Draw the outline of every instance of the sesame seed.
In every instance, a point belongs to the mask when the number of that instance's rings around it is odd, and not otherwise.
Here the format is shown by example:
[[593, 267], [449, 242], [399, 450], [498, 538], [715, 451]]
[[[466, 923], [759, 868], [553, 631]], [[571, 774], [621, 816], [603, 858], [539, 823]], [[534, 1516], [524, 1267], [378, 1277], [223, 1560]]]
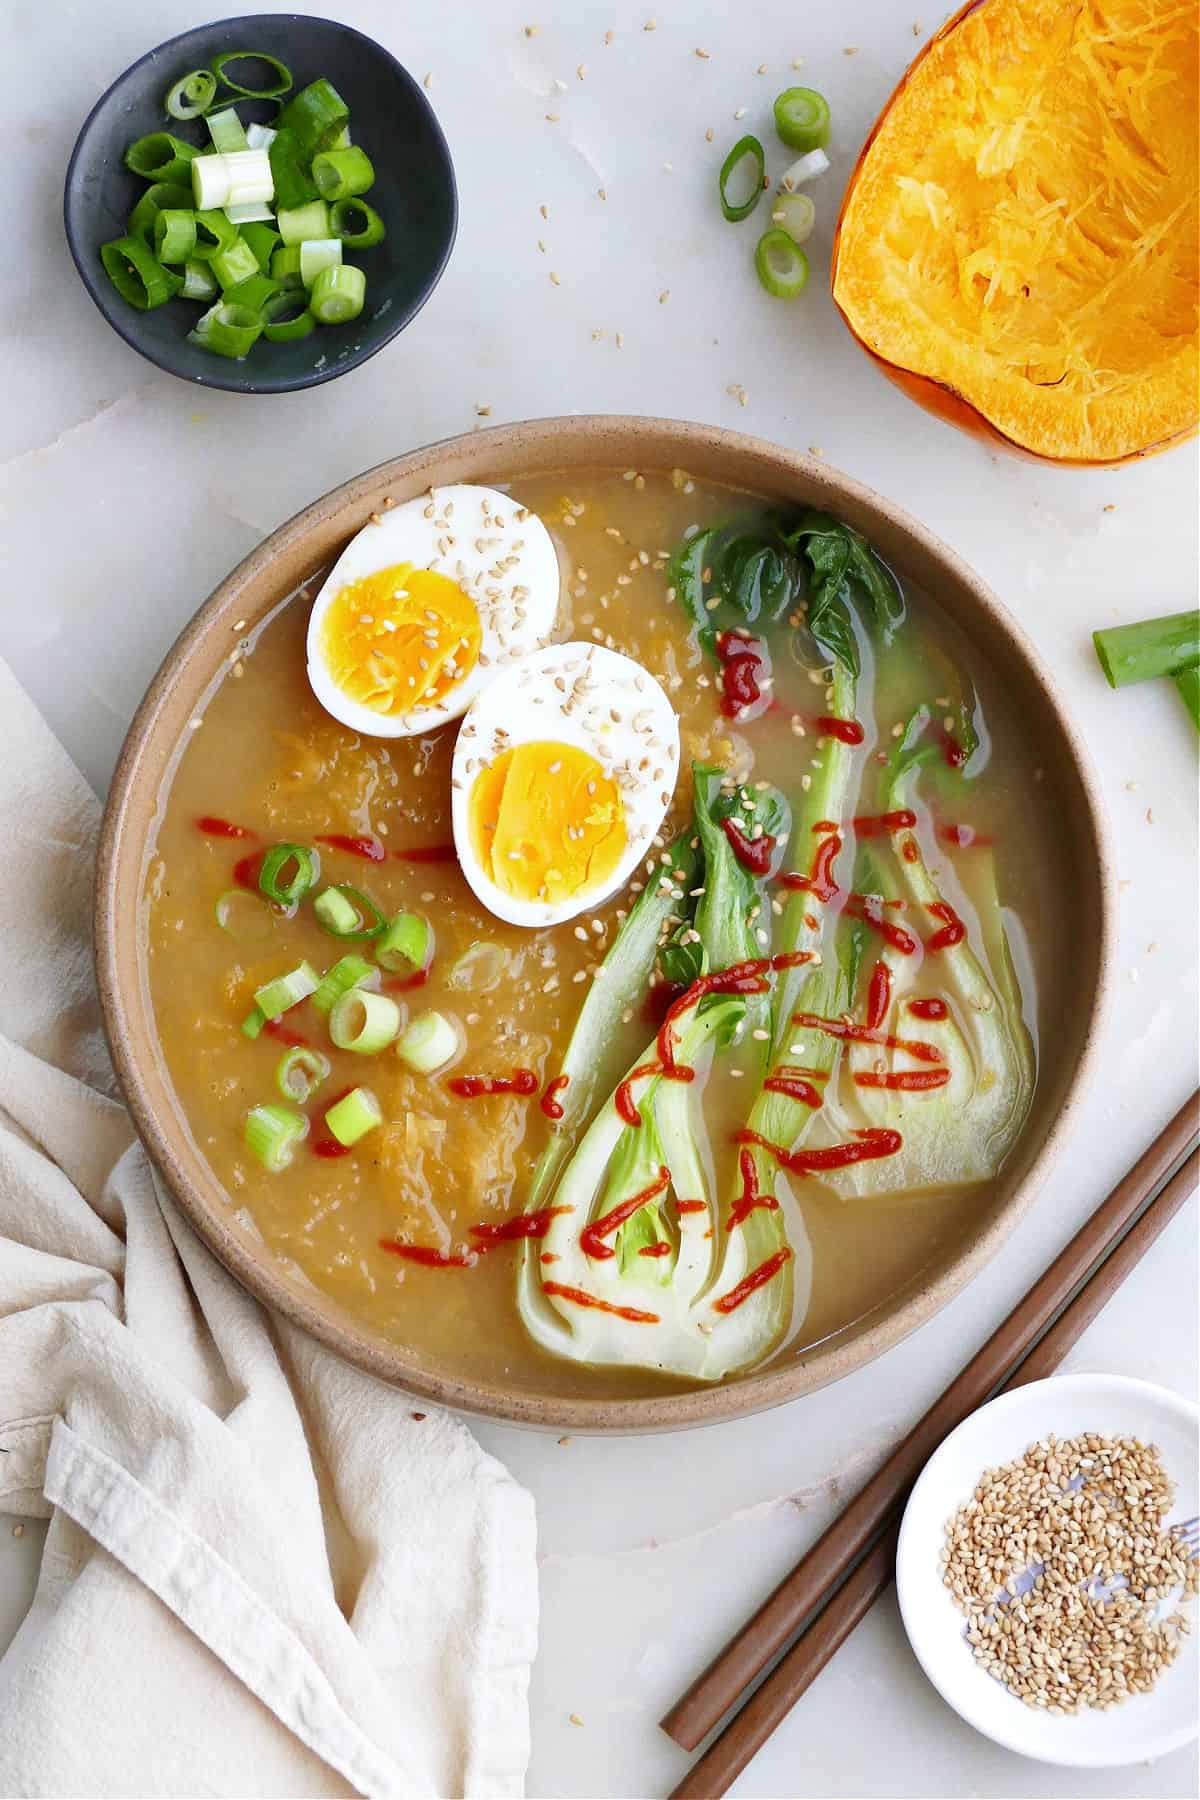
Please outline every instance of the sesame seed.
[[547, 122], [556, 123], [560, 121], [560, 114], [549, 112], [544, 115]]

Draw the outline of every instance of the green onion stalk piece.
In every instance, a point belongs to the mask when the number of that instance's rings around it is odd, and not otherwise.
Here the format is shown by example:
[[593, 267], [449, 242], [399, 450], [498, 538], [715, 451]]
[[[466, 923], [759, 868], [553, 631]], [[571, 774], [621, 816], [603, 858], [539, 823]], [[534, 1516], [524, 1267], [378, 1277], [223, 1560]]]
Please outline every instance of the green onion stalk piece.
[[340, 265], [342, 258], [342, 244], [337, 238], [306, 239], [299, 245], [300, 255], [300, 273], [303, 286], [307, 289], [312, 289], [321, 270]]
[[234, 243], [218, 251], [209, 259], [211, 268], [225, 293], [252, 278], [261, 275], [256, 257], [248, 245], [238, 236]]
[[[287, 93], [293, 85], [293, 78], [287, 65], [268, 53], [252, 50], [223, 52], [212, 59], [212, 70], [226, 88], [242, 96], [258, 99], [276, 98]], [[230, 70], [239, 63], [258, 63], [271, 72], [266, 84], [250, 85], [243, 79], [239, 80], [236, 72]]]
[[272, 251], [270, 267], [270, 275], [286, 289], [303, 289], [300, 271], [300, 244], [288, 246], [281, 244]]
[[361, 314], [365, 297], [365, 277], [362, 270], [352, 265], [325, 266], [317, 275], [311, 293], [310, 302], [311, 310], [319, 325], [333, 325], [349, 322]]
[[1177, 671], [1172, 678], [1195, 726], [1200, 732], [1200, 667], [1193, 666]]
[[[320, 859], [317, 852], [305, 846], [286, 842], [273, 846], [264, 856], [258, 878], [259, 889], [267, 899], [282, 907], [296, 907], [320, 878]], [[261, 302], [239, 290], [239, 303], [251, 307], [257, 307]], [[253, 282], [267, 279], [259, 275], [242, 284], [242, 290], [251, 288]], [[267, 282], [270, 292], [277, 292], [275, 284]]]
[[154, 245], [157, 259], [164, 264], [178, 264], [187, 262], [193, 255], [196, 242], [195, 213], [189, 209], [167, 209], [157, 212], [154, 223]]
[[187, 187], [177, 183], [155, 183], [146, 189], [129, 215], [128, 235], [141, 238], [148, 249], [153, 249], [155, 221], [160, 211], [171, 209], [188, 210], [192, 208], [193, 198], [190, 183]]
[[198, 347], [237, 361], [246, 356], [262, 332], [262, 320], [258, 314], [223, 299], [201, 316], [188, 339]]
[[266, 1103], [251, 1108], [246, 1117], [244, 1128], [244, 1138], [248, 1149], [268, 1171], [274, 1173], [286, 1168], [291, 1161], [295, 1148], [307, 1136], [308, 1120], [290, 1107], [274, 1103]]
[[429, 1010], [417, 1016], [403, 1031], [396, 1043], [396, 1055], [414, 1073], [427, 1075], [446, 1065], [458, 1052], [460, 1045], [458, 1032], [450, 1020], [437, 1011]]
[[181, 297], [192, 300], [206, 302], [215, 299], [220, 292], [219, 285], [212, 273], [208, 263], [196, 260], [189, 260], [184, 264]]
[[277, 129], [268, 149], [277, 209], [293, 211], [318, 198], [318, 190], [301, 151], [296, 132], [282, 125]]
[[378, 987], [380, 976], [377, 967], [356, 953], [348, 953], [327, 971], [311, 998], [312, 1004], [318, 1011], [328, 1014], [341, 997], [358, 986]]
[[[226, 297], [229, 303], [243, 307], [259, 314], [262, 319], [265, 333], [266, 319], [266, 309], [272, 299], [279, 297], [281, 290], [279, 284], [266, 275], [258, 272], [229, 288]], [[283, 906], [295, 906], [296, 901], [281, 901]], [[303, 888], [300, 897], [309, 890]]]
[[367, 193], [374, 183], [375, 173], [371, 160], [360, 147], [349, 147], [324, 151], [313, 158], [312, 175], [322, 198], [331, 203]]
[[275, 1079], [277, 1088], [283, 1098], [304, 1105], [310, 1100], [317, 1087], [327, 1079], [331, 1069], [330, 1060], [321, 1053], [306, 1046], [296, 1046], [285, 1051], [277, 1066]]
[[339, 884], [325, 889], [314, 902], [314, 912], [320, 924], [331, 936], [346, 941], [373, 939], [382, 935], [386, 928], [386, 922], [380, 910], [370, 898], [349, 884]]
[[227, 219], [223, 211], [216, 209], [195, 211], [196, 245], [193, 253], [195, 260], [210, 261], [217, 254], [232, 247], [239, 239], [238, 228]]
[[335, 202], [330, 209], [330, 233], [340, 239], [345, 247], [353, 249], [369, 248], [383, 241], [386, 235], [384, 224], [378, 213], [364, 201], [357, 198]]
[[509, 962], [508, 952], [499, 944], [489, 940], [480, 940], [471, 944], [453, 963], [447, 979], [448, 988], [479, 994], [492, 991], [504, 978]]
[[[736, 142], [722, 163], [718, 179], [720, 203], [726, 221], [738, 222], [748, 217], [757, 205], [762, 193], [765, 176], [765, 154], [760, 139], [749, 133]], [[741, 199], [735, 196], [741, 190]]]
[[198, 153], [196, 146], [178, 138], [167, 132], [155, 132], [136, 140], [127, 147], [124, 158], [126, 166], [136, 174], [151, 182], [186, 183], [191, 182], [191, 163]]
[[278, 231], [269, 223], [249, 221], [242, 224], [239, 228], [242, 239], [250, 246], [256, 257], [261, 271], [265, 274], [269, 272], [272, 254], [281, 241]]
[[1115, 688], [1166, 675], [1173, 676], [1200, 663], [1200, 611], [1192, 610], [1093, 632], [1093, 643], [1106, 679]]
[[169, 116], [177, 120], [186, 121], [199, 117], [205, 113], [215, 97], [217, 88], [217, 77], [211, 70], [204, 68], [192, 71], [180, 78], [168, 91], [164, 101], [165, 109]]
[[404, 972], [427, 968], [433, 956], [433, 930], [427, 918], [413, 912], [401, 912], [393, 919], [376, 945], [375, 952], [378, 964], [390, 972]]
[[341, 997], [332, 1008], [329, 1018], [331, 1040], [337, 1048], [365, 1055], [373, 1055], [387, 1047], [400, 1033], [401, 1011], [397, 1003], [386, 995], [355, 987]]
[[798, 296], [807, 284], [809, 272], [807, 255], [784, 229], [773, 227], [761, 236], [755, 250], [755, 266], [761, 286], [773, 297], [789, 299]]
[[329, 1108], [324, 1117], [325, 1125], [333, 1137], [343, 1146], [350, 1147], [382, 1123], [383, 1113], [375, 1097], [367, 1088], [357, 1087]]
[[313, 994], [319, 985], [319, 978], [308, 962], [304, 960], [288, 973], [265, 984], [255, 992], [255, 1002], [265, 1021], [275, 1019]]
[[100, 255], [103, 266], [115, 288], [128, 303], [139, 310], [151, 310], [169, 300], [180, 290], [181, 280], [161, 265], [139, 237], [129, 236], [101, 245]]
[[799, 192], [786, 193], [780, 192], [776, 196], [772, 206], [771, 216], [772, 224], [782, 229], [798, 245], [804, 244], [811, 234], [815, 224], [816, 211], [812, 199], [806, 194]]
[[774, 116], [777, 134], [785, 145], [803, 152], [826, 147], [830, 136], [830, 111], [827, 101], [817, 90], [798, 86], [789, 88], [780, 94], [774, 102]]
[[302, 291], [289, 289], [277, 292], [263, 304], [261, 310], [264, 323], [264, 336], [271, 342], [288, 342], [300, 340], [310, 335], [316, 327], [316, 321], [308, 308]]
[[327, 239], [332, 236], [328, 205], [322, 200], [317, 199], [295, 208], [280, 207], [277, 213], [277, 226], [284, 245], [299, 245], [309, 239]]
[[221, 154], [244, 151], [248, 148], [244, 128], [234, 107], [226, 107], [219, 111], [210, 113], [206, 121], [214, 150]]
[[327, 148], [349, 119], [349, 108], [328, 80], [321, 78], [296, 93], [282, 110], [279, 120], [280, 128], [293, 132], [301, 156], [309, 161], [320, 151]]

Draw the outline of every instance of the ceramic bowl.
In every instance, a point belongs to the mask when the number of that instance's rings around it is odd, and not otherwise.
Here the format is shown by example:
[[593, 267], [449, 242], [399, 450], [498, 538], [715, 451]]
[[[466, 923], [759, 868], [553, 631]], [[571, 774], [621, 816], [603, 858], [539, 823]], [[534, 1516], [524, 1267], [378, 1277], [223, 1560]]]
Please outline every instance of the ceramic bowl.
[[1110, 1437], [1131, 1436], [1156, 1445], [1177, 1488], [1169, 1523], [1193, 1521], [1198, 1513], [1197, 1436], [1200, 1414], [1193, 1402], [1144, 1381], [1104, 1374], [1078, 1373], [1032, 1383], [997, 1398], [966, 1419], [939, 1447], [916, 1482], [906, 1508], [897, 1553], [897, 1593], [906, 1631], [924, 1671], [949, 1705], [978, 1730], [1009, 1749], [1044, 1762], [1098, 1768], [1141, 1762], [1180, 1747], [1198, 1734], [1198, 1650], [1194, 1604], [1187, 1610], [1194, 1626], [1178, 1656], [1150, 1691], [1108, 1711], [1092, 1709], [1061, 1716], [1030, 1709], [977, 1664], [964, 1639], [965, 1621], [942, 1584], [938, 1561], [946, 1524], [986, 1471], [1018, 1457], [1032, 1444], [1053, 1433], [1062, 1440], [1090, 1432]]
[[[63, 217], [69, 246], [84, 286], [110, 325], [135, 351], [167, 371], [197, 384], [246, 393], [281, 393], [326, 382], [368, 360], [394, 338], [424, 305], [441, 277], [456, 237], [457, 199], [453, 168], [444, 136], [422, 88], [385, 48], [347, 25], [295, 13], [246, 15], [209, 24], [168, 40], [125, 71], [98, 101], [82, 127], [67, 169]], [[367, 299], [361, 317], [345, 326], [318, 328], [305, 339], [284, 343], [258, 342], [242, 362], [215, 356], [188, 342], [188, 334], [204, 307], [178, 298], [144, 313], [127, 304], [110, 282], [99, 260], [100, 245], [124, 235], [129, 213], [147, 184], [124, 167], [123, 155], [132, 139], [168, 128], [189, 141], [205, 141], [203, 121], [180, 124], [166, 117], [162, 99], [173, 82], [223, 50], [259, 49], [286, 63], [300, 88], [321, 75], [330, 80], [349, 106], [352, 132], [374, 163], [377, 181], [368, 198], [388, 226], [384, 242], [350, 257], [367, 275]], [[269, 115], [230, 95], [246, 122]]]
[[[471, 434], [407, 454], [355, 478], [280, 527], [221, 584], [169, 652], [131, 726], [113, 781], [102, 832], [96, 904], [97, 971], [111, 1049], [138, 1130], [180, 1205], [215, 1253], [249, 1289], [360, 1366], [416, 1394], [476, 1413], [545, 1427], [618, 1432], [667, 1429], [740, 1416], [808, 1393], [882, 1354], [943, 1306], [994, 1254], [1031, 1201], [1067, 1136], [1094, 1051], [1115, 942], [1112, 862], [1100, 803], [1082, 744], [1031, 647], [983, 582], [923, 526], [826, 463], [718, 428], [638, 417], [553, 418]], [[972, 1230], [904, 1290], [830, 1339], [715, 1387], [636, 1399], [568, 1398], [497, 1373], [488, 1381], [465, 1381], [372, 1331], [300, 1280], [239, 1221], [184, 1124], [160, 1059], [143, 968], [143, 883], [160, 796], [189, 723], [225, 665], [236, 619], [248, 630], [333, 557], [388, 496], [399, 502], [438, 484], [498, 481], [589, 466], [688, 469], [694, 477], [831, 510], [867, 535], [888, 561], [934, 596], [993, 666], [1041, 753], [1056, 813], [1064, 885], [1070, 888], [1072, 952], [1052, 969], [1037, 1089], [1024, 1134], [994, 1186], [980, 1199]]]

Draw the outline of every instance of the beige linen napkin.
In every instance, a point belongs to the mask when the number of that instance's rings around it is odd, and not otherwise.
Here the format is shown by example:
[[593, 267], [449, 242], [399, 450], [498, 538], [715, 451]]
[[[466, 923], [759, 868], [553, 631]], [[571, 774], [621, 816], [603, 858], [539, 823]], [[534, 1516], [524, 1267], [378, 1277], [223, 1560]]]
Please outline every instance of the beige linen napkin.
[[520, 1795], [528, 1752], [527, 1683], [537, 1632], [533, 1502], [460, 1424], [355, 1371], [251, 1301], [213, 1259], [160, 1190], [117, 1099], [97, 1020], [87, 935], [97, 802], [7, 669], [0, 666], [0, 1511], [52, 1518], [35, 1603], [0, 1665], [0, 1793], [7, 1795]]

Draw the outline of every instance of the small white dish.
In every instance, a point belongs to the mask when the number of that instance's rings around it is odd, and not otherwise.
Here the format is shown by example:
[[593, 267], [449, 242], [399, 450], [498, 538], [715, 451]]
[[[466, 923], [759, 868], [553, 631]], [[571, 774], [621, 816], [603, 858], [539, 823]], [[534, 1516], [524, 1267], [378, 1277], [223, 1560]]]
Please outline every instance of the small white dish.
[[1028, 1708], [977, 1663], [964, 1637], [965, 1621], [943, 1584], [939, 1564], [946, 1524], [986, 1470], [1010, 1462], [1050, 1432], [1067, 1439], [1086, 1431], [1108, 1436], [1134, 1436], [1157, 1446], [1177, 1489], [1170, 1522], [1192, 1519], [1200, 1512], [1198, 1466], [1199, 1410], [1183, 1397], [1144, 1381], [1111, 1375], [1082, 1373], [1050, 1378], [999, 1396], [966, 1419], [934, 1453], [916, 1482], [906, 1508], [898, 1544], [896, 1582], [900, 1609], [909, 1641], [927, 1676], [949, 1705], [980, 1732], [1016, 1753], [1051, 1763], [1084, 1767], [1114, 1767], [1158, 1757], [1191, 1741], [1200, 1730], [1200, 1675], [1195, 1602], [1188, 1604], [1194, 1632], [1151, 1690], [1107, 1711], [1086, 1709], [1075, 1715], [1056, 1716]]

